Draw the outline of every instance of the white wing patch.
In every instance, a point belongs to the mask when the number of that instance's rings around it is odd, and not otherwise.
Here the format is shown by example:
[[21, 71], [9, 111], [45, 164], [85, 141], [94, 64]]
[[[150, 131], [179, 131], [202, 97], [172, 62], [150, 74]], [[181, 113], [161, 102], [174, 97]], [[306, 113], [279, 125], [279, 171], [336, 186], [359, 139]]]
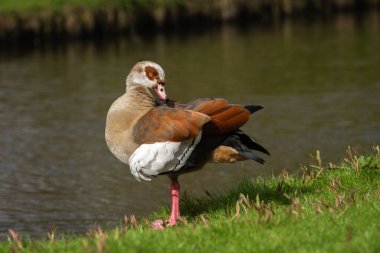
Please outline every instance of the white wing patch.
[[139, 181], [143, 180], [150, 181], [150, 177], [161, 173], [179, 170], [185, 163], [201, 139], [202, 132], [196, 138], [180, 142], [161, 142], [150, 144], [143, 144], [138, 148], [134, 152], [129, 159], [129, 166], [134, 177]]

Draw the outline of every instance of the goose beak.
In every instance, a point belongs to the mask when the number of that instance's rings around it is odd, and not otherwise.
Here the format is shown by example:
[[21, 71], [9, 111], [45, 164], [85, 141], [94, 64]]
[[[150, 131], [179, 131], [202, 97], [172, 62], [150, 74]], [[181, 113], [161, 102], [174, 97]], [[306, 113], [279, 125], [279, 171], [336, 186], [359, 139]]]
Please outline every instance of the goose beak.
[[159, 79], [156, 84], [152, 87], [153, 89], [161, 100], [164, 101], [168, 100], [167, 99], [167, 96], [165, 90], [165, 82]]

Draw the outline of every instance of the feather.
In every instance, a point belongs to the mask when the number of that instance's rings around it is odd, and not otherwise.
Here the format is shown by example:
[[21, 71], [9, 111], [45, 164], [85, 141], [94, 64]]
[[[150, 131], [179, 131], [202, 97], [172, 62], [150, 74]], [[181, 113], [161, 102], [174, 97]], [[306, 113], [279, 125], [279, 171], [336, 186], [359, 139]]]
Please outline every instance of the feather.
[[259, 105], [248, 105], [243, 107], [252, 113], [250, 114], [254, 114], [253, 113], [262, 109], [263, 109], [263, 106]]
[[133, 134], [136, 143], [141, 144], [164, 142], [180, 142], [197, 137], [201, 131], [204, 124], [210, 120], [210, 117], [204, 114], [199, 112], [175, 108], [161, 107], [157, 107], [150, 110], [137, 121], [133, 128]]
[[191, 155], [201, 138], [201, 133], [195, 138], [180, 142], [161, 142], [150, 144], [143, 144], [135, 150], [129, 159], [130, 170], [136, 179], [141, 180], [150, 181], [150, 177], [169, 172], [181, 169]]

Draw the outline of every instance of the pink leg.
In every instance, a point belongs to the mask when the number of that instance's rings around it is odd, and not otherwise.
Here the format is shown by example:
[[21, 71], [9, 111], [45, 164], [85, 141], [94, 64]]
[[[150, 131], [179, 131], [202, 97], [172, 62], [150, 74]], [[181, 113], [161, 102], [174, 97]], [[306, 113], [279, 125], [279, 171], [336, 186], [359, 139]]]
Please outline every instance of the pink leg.
[[171, 213], [169, 219], [169, 224], [168, 222], [167, 226], [172, 226], [176, 224], [176, 220], [180, 218], [179, 199], [180, 190], [180, 186], [178, 182], [177, 178], [171, 178], [171, 192], [172, 200]]
[[[166, 226], [173, 226], [176, 224], [176, 220], [180, 218], [179, 200], [180, 186], [178, 182], [177, 178], [171, 178], [171, 195], [172, 199], [171, 212], [168, 223]], [[164, 222], [161, 220], [157, 220], [152, 223], [151, 228], [153, 229], [160, 230], [164, 229]]]

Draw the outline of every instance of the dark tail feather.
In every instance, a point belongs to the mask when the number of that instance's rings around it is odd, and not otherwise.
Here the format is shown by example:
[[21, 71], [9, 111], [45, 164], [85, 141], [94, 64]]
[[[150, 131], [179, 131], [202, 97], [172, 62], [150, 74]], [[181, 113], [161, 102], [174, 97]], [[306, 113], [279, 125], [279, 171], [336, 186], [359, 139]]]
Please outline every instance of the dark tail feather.
[[267, 151], [264, 147], [259, 144], [254, 140], [243, 132], [244, 131], [238, 130], [236, 133], [240, 138], [245, 145], [250, 149], [258, 151], [264, 153], [268, 155], [270, 155], [269, 151]]
[[248, 159], [253, 160], [261, 164], [264, 164], [265, 162], [265, 160], [255, 155], [256, 154], [252, 151], [242, 151], [237, 149], [238, 153], [243, 156], [247, 158]]
[[258, 151], [269, 155], [271, 154], [263, 147], [252, 139], [242, 131], [238, 130], [230, 135], [224, 140], [223, 145], [231, 147], [235, 149], [241, 155], [247, 158], [255, 161], [262, 164], [265, 162], [263, 158], [258, 157], [254, 151]]
[[253, 113], [262, 109], [263, 109], [263, 106], [259, 105], [249, 105], [245, 106], [245, 108], [246, 109], [251, 112], [252, 115]]

